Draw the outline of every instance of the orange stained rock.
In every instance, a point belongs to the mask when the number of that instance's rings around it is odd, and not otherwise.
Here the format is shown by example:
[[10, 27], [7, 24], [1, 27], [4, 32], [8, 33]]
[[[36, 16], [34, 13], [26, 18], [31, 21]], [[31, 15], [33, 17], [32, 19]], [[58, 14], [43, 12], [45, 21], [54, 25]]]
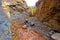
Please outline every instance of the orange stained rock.
[[46, 39], [34, 31], [33, 30], [20, 28], [20, 30], [19, 28], [16, 32], [18, 33], [12, 34], [12, 39], [15, 40], [46, 40]]
[[12, 40], [47, 40], [43, 37], [41, 36], [43, 35], [40, 35], [32, 29], [24, 28], [22, 26], [19, 21], [14, 21], [12, 24], [11, 28], [12, 34]]

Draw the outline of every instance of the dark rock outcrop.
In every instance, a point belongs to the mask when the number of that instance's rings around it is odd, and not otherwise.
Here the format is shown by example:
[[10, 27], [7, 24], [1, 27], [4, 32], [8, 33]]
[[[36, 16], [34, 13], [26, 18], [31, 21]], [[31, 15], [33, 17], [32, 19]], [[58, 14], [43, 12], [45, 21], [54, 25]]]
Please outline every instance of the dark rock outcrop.
[[39, 0], [36, 4], [37, 11], [36, 15], [38, 19], [42, 22], [44, 22], [42, 23], [49, 27], [53, 29], [54, 30], [60, 31], [60, 0]]

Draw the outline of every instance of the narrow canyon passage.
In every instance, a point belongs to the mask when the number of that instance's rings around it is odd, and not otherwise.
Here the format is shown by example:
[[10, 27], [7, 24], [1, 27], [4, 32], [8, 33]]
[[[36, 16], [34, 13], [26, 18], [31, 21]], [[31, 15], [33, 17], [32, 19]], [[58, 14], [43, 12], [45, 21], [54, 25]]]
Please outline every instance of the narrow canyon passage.
[[0, 5], [0, 40], [60, 40], [60, 1], [58, 0], [31, 0], [33, 1], [29, 0], [1, 0]]

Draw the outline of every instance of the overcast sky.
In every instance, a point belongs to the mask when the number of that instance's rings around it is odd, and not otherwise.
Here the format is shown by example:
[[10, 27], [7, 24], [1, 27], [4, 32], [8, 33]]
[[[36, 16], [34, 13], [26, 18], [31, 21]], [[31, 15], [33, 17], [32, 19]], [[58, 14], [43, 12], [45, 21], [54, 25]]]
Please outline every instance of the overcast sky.
[[35, 6], [35, 5], [38, 0], [24, 0], [26, 1], [28, 6]]

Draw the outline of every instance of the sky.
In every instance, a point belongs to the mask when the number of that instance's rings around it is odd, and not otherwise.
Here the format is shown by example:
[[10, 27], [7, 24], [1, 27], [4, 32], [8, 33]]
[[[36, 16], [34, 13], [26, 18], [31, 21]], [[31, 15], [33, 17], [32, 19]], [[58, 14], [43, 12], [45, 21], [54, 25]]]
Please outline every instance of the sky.
[[35, 5], [38, 0], [24, 0], [26, 1], [28, 6], [35, 6]]

